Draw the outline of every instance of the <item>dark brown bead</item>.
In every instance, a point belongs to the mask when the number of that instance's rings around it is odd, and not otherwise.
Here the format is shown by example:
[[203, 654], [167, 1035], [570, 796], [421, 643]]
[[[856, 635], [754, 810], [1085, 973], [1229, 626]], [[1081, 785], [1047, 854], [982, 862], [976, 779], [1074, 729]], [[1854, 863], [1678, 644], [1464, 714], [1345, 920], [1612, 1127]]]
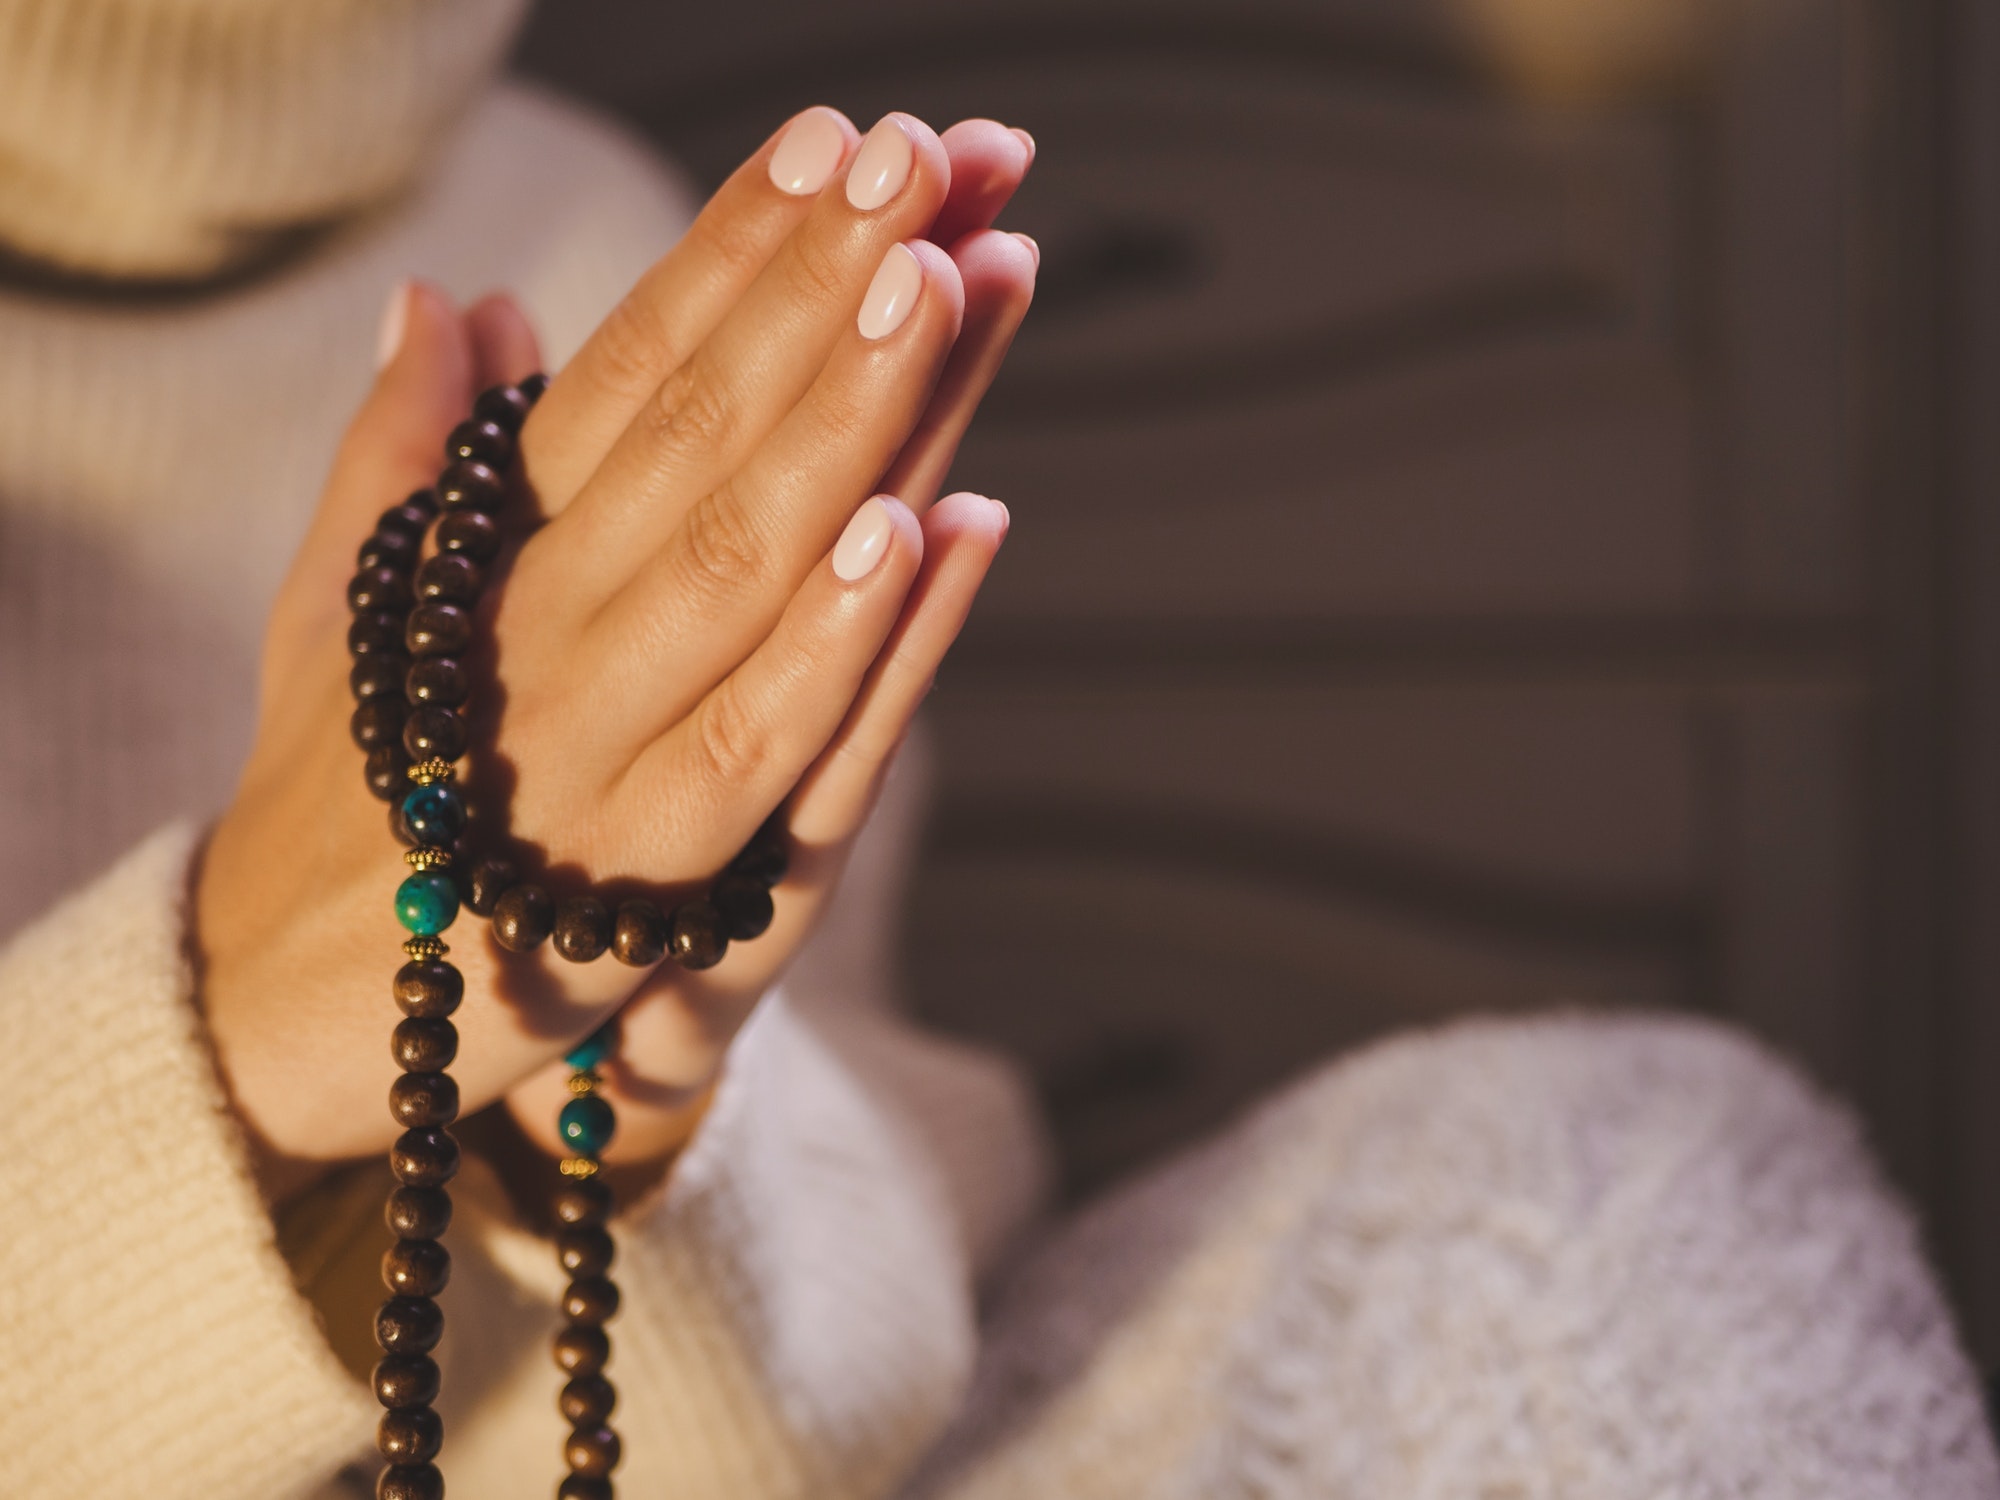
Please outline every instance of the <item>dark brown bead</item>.
[[763, 882], [749, 875], [727, 873], [715, 886], [710, 898], [721, 917], [724, 933], [731, 941], [744, 941], [758, 938], [769, 928], [774, 916], [774, 903], [769, 890]]
[[533, 404], [514, 386], [500, 385], [482, 391], [474, 402], [473, 414], [476, 419], [494, 424], [509, 434], [518, 434]]
[[531, 405], [539, 400], [550, 384], [550, 377], [544, 372], [535, 372], [517, 383], [517, 388]]
[[467, 732], [463, 718], [453, 709], [433, 704], [420, 704], [412, 708], [405, 704], [407, 718], [402, 727], [402, 745], [413, 760], [441, 759], [454, 762], [465, 753]]
[[491, 513], [499, 507], [504, 494], [504, 482], [491, 466], [478, 462], [462, 460], [450, 464], [440, 476], [437, 489], [440, 500], [448, 511], [471, 509]]
[[558, 1366], [572, 1375], [598, 1375], [608, 1362], [610, 1350], [609, 1340], [603, 1329], [595, 1325], [576, 1324], [564, 1328], [555, 1338], [553, 1348], [554, 1357]]
[[428, 503], [429, 491], [416, 492], [425, 497], [424, 502], [413, 498], [387, 510], [378, 518], [375, 529], [379, 533], [400, 533], [421, 540], [435, 513], [434, 505]]
[[387, 1355], [375, 1365], [373, 1375], [373, 1383], [378, 1402], [392, 1410], [433, 1405], [439, 1389], [439, 1370], [434, 1361], [425, 1355]]
[[561, 1304], [564, 1314], [575, 1323], [603, 1323], [615, 1315], [620, 1303], [619, 1292], [614, 1283], [604, 1276], [578, 1278], [570, 1283], [566, 1290]]
[[376, 1484], [376, 1500], [444, 1500], [445, 1486], [441, 1472], [433, 1465], [425, 1463], [414, 1465], [392, 1465], [379, 1475]]
[[726, 952], [728, 940], [723, 930], [721, 917], [714, 907], [705, 902], [691, 902], [677, 909], [673, 914], [668, 951], [678, 964], [690, 970], [706, 969], [718, 963]]
[[444, 960], [413, 960], [402, 966], [395, 975], [392, 992], [398, 1006], [408, 1017], [441, 1018], [450, 1016], [462, 1001], [464, 993], [464, 977], [454, 966]]
[[399, 1187], [391, 1192], [385, 1206], [384, 1220], [392, 1233], [403, 1239], [437, 1239], [448, 1230], [452, 1215], [452, 1204], [448, 1193], [440, 1188]]
[[664, 954], [669, 932], [668, 921], [653, 902], [642, 900], [630, 900], [620, 904], [616, 915], [612, 944], [613, 952], [620, 962], [634, 966], [647, 966], [657, 963]]
[[492, 918], [492, 931], [496, 941], [510, 952], [526, 952], [536, 947], [550, 935], [554, 921], [554, 904], [546, 891], [534, 884], [517, 884], [496, 900]]
[[768, 824], [745, 847], [731, 863], [730, 872], [756, 879], [768, 887], [777, 886], [783, 879], [789, 866], [788, 841], [783, 834], [771, 829]]
[[470, 642], [472, 633], [471, 617], [457, 606], [440, 603], [421, 604], [410, 613], [403, 640], [411, 655], [419, 657], [460, 654]]
[[398, 615], [385, 612], [370, 612], [354, 616], [347, 633], [347, 643], [350, 654], [356, 657], [371, 654], [400, 654], [403, 649], [405, 629], [403, 619]]
[[364, 750], [372, 750], [400, 741], [409, 712], [409, 706], [402, 698], [392, 695], [381, 695], [365, 699], [356, 706], [350, 718], [350, 734], [355, 743]]
[[360, 569], [349, 582], [347, 596], [350, 609], [355, 612], [385, 611], [395, 612], [408, 608], [412, 601], [411, 584], [406, 572], [390, 566], [379, 565]]
[[558, 1406], [563, 1417], [575, 1426], [599, 1426], [607, 1421], [616, 1406], [616, 1393], [611, 1383], [600, 1376], [589, 1375], [575, 1377], [564, 1386], [559, 1396]]
[[564, 1271], [573, 1277], [587, 1277], [602, 1276], [612, 1265], [615, 1253], [615, 1241], [602, 1227], [563, 1228], [556, 1236], [558, 1262]]
[[376, 532], [364, 541], [357, 554], [357, 566], [362, 568], [387, 567], [404, 573], [414, 567], [420, 552], [420, 540], [404, 531]]
[[448, 461], [468, 460], [483, 464], [495, 470], [503, 469], [511, 461], [514, 446], [511, 434], [506, 428], [476, 416], [454, 427], [447, 439], [444, 450]]
[[486, 858], [474, 865], [468, 878], [465, 905], [476, 915], [492, 917], [502, 895], [519, 882], [513, 865], [504, 859]]
[[477, 511], [458, 511], [447, 515], [437, 524], [436, 539], [441, 552], [464, 555], [481, 564], [489, 562], [498, 554], [501, 538], [498, 524], [493, 517]]
[[436, 1457], [442, 1447], [443, 1425], [434, 1408], [414, 1407], [403, 1410], [385, 1412], [378, 1426], [377, 1445], [382, 1456], [394, 1463], [411, 1465], [425, 1463]]
[[448, 656], [426, 657], [415, 663], [398, 682], [398, 689], [404, 692], [411, 703], [435, 705], [452, 708], [462, 705], [470, 694], [470, 676], [458, 659]]
[[456, 1056], [459, 1036], [452, 1022], [442, 1018], [411, 1017], [399, 1023], [392, 1033], [392, 1054], [399, 1065], [408, 1072], [439, 1072], [447, 1068]]
[[458, 1084], [446, 1073], [412, 1072], [401, 1075], [391, 1085], [389, 1102], [392, 1116], [404, 1126], [440, 1126], [450, 1124], [457, 1117], [460, 1101]]
[[380, 1305], [376, 1317], [376, 1336], [378, 1345], [385, 1353], [414, 1354], [428, 1353], [440, 1341], [444, 1327], [443, 1313], [429, 1295], [415, 1296], [397, 1295]]
[[410, 789], [407, 773], [409, 761], [399, 742], [377, 748], [368, 754], [365, 770], [365, 781], [371, 793], [382, 801], [399, 801]]
[[413, 1128], [403, 1132], [391, 1149], [389, 1159], [391, 1171], [402, 1184], [414, 1186], [441, 1186], [450, 1181], [458, 1170], [460, 1155], [457, 1143], [446, 1130], [435, 1128]]
[[612, 920], [604, 902], [593, 896], [581, 896], [563, 899], [556, 908], [553, 931], [555, 950], [570, 962], [587, 963], [599, 958], [609, 946], [612, 935]]
[[450, 1281], [451, 1258], [448, 1250], [433, 1238], [400, 1239], [385, 1251], [381, 1263], [381, 1276], [386, 1287], [398, 1297], [433, 1298], [443, 1291]]
[[607, 1426], [574, 1428], [565, 1444], [565, 1459], [573, 1473], [589, 1478], [606, 1479], [621, 1459], [621, 1446], [617, 1434]]
[[372, 653], [355, 659], [350, 672], [350, 690], [357, 701], [385, 695], [402, 696], [406, 690], [406, 677], [410, 663], [408, 658], [398, 653]]
[[614, 1500], [614, 1489], [610, 1480], [570, 1473], [560, 1482], [557, 1492], [557, 1500]]
[[477, 601], [483, 581], [483, 574], [477, 563], [461, 553], [444, 552], [427, 559], [416, 572], [415, 589], [417, 598], [467, 606]]
[[603, 1226], [610, 1216], [612, 1201], [609, 1187], [593, 1178], [568, 1180], [556, 1189], [552, 1199], [553, 1210], [558, 1222], [567, 1227], [599, 1228]]

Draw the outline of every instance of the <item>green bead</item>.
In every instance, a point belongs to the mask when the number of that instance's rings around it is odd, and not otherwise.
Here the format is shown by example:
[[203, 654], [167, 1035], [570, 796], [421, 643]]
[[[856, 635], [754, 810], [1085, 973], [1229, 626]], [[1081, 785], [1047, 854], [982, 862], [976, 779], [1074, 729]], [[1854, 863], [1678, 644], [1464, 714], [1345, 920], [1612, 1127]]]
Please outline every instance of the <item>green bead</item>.
[[565, 1063], [576, 1072], [589, 1072], [599, 1067], [613, 1053], [617, 1040], [616, 1023], [608, 1023], [592, 1034], [565, 1056]]
[[615, 1114], [609, 1103], [594, 1094], [572, 1098], [561, 1110], [558, 1121], [559, 1133], [567, 1146], [579, 1156], [596, 1157], [608, 1145], [615, 1131]]
[[434, 936], [449, 927], [457, 916], [459, 905], [457, 889], [450, 876], [435, 872], [421, 872], [409, 876], [397, 889], [394, 902], [397, 919], [411, 932], [419, 936]]

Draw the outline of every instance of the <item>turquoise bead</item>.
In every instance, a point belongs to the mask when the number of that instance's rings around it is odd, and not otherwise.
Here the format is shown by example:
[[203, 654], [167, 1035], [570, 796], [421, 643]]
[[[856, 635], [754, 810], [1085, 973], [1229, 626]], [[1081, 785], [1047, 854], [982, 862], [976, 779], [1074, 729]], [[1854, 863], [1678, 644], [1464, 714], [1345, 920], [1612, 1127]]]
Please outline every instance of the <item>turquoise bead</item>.
[[615, 1131], [615, 1112], [606, 1101], [594, 1094], [572, 1098], [561, 1110], [558, 1121], [559, 1133], [567, 1146], [578, 1155], [592, 1157], [598, 1156], [609, 1143]]
[[608, 1023], [592, 1034], [565, 1056], [565, 1063], [576, 1072], [589, 1072], [599, 1067], [613, 1053], [617, 1040], [616, 1023]]
[[419, 936], [434, 936], [450, 926], [458, 914], [459, 899], [455, 884], [449, 876], [434, 872], [411, 874], [397, 889], [394, 902], [397, 918], [409, 931]]
[[414, 788], [402, 801], [402, 813], [406, 827], [420, 844], [440, 847], [452, 844], [463, 831], [466, 823], [466, 812], [462, 799], [452, 786], [440, 782]]

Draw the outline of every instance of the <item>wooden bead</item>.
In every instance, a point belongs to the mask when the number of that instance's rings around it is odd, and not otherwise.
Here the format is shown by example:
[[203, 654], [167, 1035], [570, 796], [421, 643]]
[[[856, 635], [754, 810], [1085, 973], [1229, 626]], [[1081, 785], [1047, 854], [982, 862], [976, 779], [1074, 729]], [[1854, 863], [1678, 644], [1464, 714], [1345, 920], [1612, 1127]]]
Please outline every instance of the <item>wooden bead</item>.
[[364, 541], [357, 553], [357, 566], [361, 568], [387, 567], [405, 573], [414, 567], [420, 552], [419, 539], [405, 532], [375, 532]]
[[412, 656], [420, 657], [461, 654], [472, 639], [472, 618], [458, 606], [441, 603], [425, 603], [411, 611], [402, 641]]
[[710, 898], [720, 915], [725, 936], [733, 941], [747, 941], [759, 937], [769, 928], [774, 916], [774, 902], [769, 890], [762, 881], [745, 874], [726, 874], [716, 885]]
[[440, 476], [437, 487], [438, 496], [447, 511], [476, 510], [490, 514], [499, 507], [504, 495], [504, 482], [491, 466], [476, 461], [462, 460], [450, 464]]
[[384, 1412], [378, 1427], [377, 1442], [379, 1453], [393, 1463], [411, 1465], [425, 1463], [436, 1457], [441, 1449], [443, 1434], [442, 1422], [433, 1408], [422, 1406]]
[[464, 555], [481, 564], [489, 563], [499, 552], [501, 537], [498, 523], [490, 516], [478, 511], [457, 511], [447, 515], [437, 524], [436, 539], [440, 552]]
[[409, 1072], [440, 1072], [447, 1068], [456, 1056], [459, 1036], [452, 1022], [442, 1018], [410, 1017], [399, 1023], [392, 1033], [392, 1054], [400, 1067]]
[[411, 703], [455, 708], [465, 703], [470, 691], [470, 677], [460, 660], [449, 656], [421, 658], [398, 679], [397, 687]]
[[354, 616], [347, 633], [347, 643], [350, 654], [357, 657], [370, 654], [401, 653], [404, 645], [404, 622], [400, 616], [385, 612], [369, 612]]
[[554, 1358], [559, 1367], [572, 1375], [598, 1375], [608, 1362], [610, 1350], [609, 1339], [600, 1326], [576, 1324], [565, 1327], [555, 1338], [553, 1348]]
[[719, 913], [706, 902], [692, 902], [678, 908], [673, 915], [668, 951], [677, 963], [690, 970], [706, 969], [718, 963], [726, 953], [727, 943]]
[[379, 533], [402, 533], [418, 540], [424, 535], [435, 512], [434, 508], [428, 501], [429, 491], [421, 491], [416, 493], [426, 498], [420, 501], [414, 498], [387, 510], [378, 518], [375, 529]]
[[384, 1407], [395, 1409], [431, 1406], [439, 1391], [439, 1370], [434, 1361], [426, 1355], [387, 1355], [374, 1366], [373, 1383], [377, 1399]]
[[545, 372], [535, 372], [517, 383], [517, 388], [530, 404], [537, 403], [550, 384], [550, 378]]
[[448, 1286], [451, 1272], [451, 1258], [448, 1250], [433, 1238], [399, 1239], [384, 1252], [381, 1263], [381, 1275], [385, 1286], [398, 1297], [434, 1298]]
[[518, 434], [532, 406], [528, 398], [516, 387], [501, 385], [482, 391], [474, 402], [473, 415], [479, 420], [491, 423], [510, 434]]
[[572, 962], [587, 963], [599, 958], [610, 945], [612, 934], [611, 916], [604, 902], [592, 895], [565, 898], [556, 908], [553, 931], [555, 949], [561, 957]]
[[630, 900], [620, 904], [615, 919], [612, 946], [616, 958], [622, 963], [639, 967], [654, 965], [664, 956], [670, 929], [667, 920], [655, 904], [644, 900]]
[[389, 1230], [399, 1238], [417, 1240], [439, 1238], [447, 1231], [452, 1218], [452, 1206], [449, 1194], [440, 1188], [406, 1187], [400, 1186], [391, 1192], [385, 1206], [384, 1218]]
[[590, 1477], [572, 1473], [564, 1478], [559, 1485], [556, 1500], [614, 1500], [614, 1489], [610, 1480]]
[[615, 1315], [620, 1304], [620, 1296], [615, 1284], [604, 1276], [578, 1278], [567, 1286], [561, 1305], [565, 1316], [578, 1323], [604, 1323]]
[[602, 1227], [563, 1228], [556, 1236], [558, 1262], [564, 1271], [573, 1277], [601, 1277], [612, 1265], [615, 1253], [615, 1241]]
[[781, 883], [789, 867], [789, 840], [784, 821], [786, 811], [782, 808], [763, 825], [731, 863], [730, 872], [745, 875], [758, 880], [769, 888]]
[[565, 1227], [601, 1228], [610, 1216], [612, 1202], [609, 1187], [592, 1177], [567, 1181], [557, 1188], [551, 1201], [556, 1219]]
[[458, 1084], [447, 1073], [411, 1072], [402, 1075], [392, 1082], [390, 1092], [391, 1115], [401, 1124], [407, 1126], [441, 1126], [450, 1124], [457, 1117], [460, 1101]]
[[617, 1434], [607, 1426], [574, 1428], [565, 1444], [565, 1459], [573, 1473], [589, 1478], [603, 1479], [608, 1477], [621, 1459], [621, 1446]]
[[402, 966], [396, 973], [392, 988], [393, 998], [407, 1017], [441, 1018], [450, 1016], [463, 1000], [465, 979], [456, 967], [442, 960], [413, 960]]
[[380, 800], [399, 802], [410, 786], [407, 775], [409, 761], [398, 739], [396, 743], [379, 747], [369, 752], [365, 768], [365, 782], [370, 792]]
[[496, 941], [508, 951], [520, 953], [532, 950], [549, 936], [554, 924], [554, 904], [546, 891], [534, 884], [518, 884], [509, 889], [496, 900], [492, 917], [492, 931]]
[[445, 446], [447, 460], [453, 462], [468, 460], [483, 464], [495, 470], [503, 469], [512, 459], [514, 446], [511, 431], [476, 415], [459, 424], [448, 436]]
[[350, 609], [355, 612], [383, 611], [396, 612], [408, 608], [412, 601], [411, 583], [406, 573], [392, 566], [378, 565], [360, 569], [349, 582], [347, 596]]
[[[403, 1132], [391, 1149], [389, 1159], [391, 1171], [401, 1183], [411, 1186], [442, 1186], [456, 1175], [460, 1158], [458, 1144], [445, 1130], [436, 1128], [413, 1128]], [[406, 1022], [402, 1024], [450, 1024]]]
[[404, 750], [415, 762], [434, 758], [454, 762], [466, 752], [467, 731], [464, 720], [455, 709], [433, 704], [418, 704], [414, 708], [405, 703], [404, 707], [407, 717], [401, 729], [401, 738]]
[[429, 1295], [415, 1296], [397, 1295], [380, 1305], [376, 1317], [376, 1336], [378, 1345], [385, 1353], [416, 1354], [428, 1353], [440, 1341], [444, 1327], [443, 1313]]
[[397, 743], [402, 737], [410, 710], [408, 705], [400, 696], [385, 694], [366, 698], [357, 705], [350, 718], [350, 734], [356, 745], [370, 751]]
[[575, 1426], [596, 1426], [605, 1424], [617, 1404], [615, 1389], [609, 1381], [598, 1375], [585, 1375], [571, 1379], [563, 1388], [559, 1396], [558, 1406], [563, 1417]]
[[418, 570], [415, 579], [415, 595], [420, 599], [469, 606], [477, 600], [483, 583], [483, 573], [476, 562], [460, 553], [442, 552], [425, 561]]
[[468, 891], [465, 903], [468, 909], [481, 916], [491, 917], [501, 896], [519, 882], [516, 872], [511, 862], [498, 858], [486, 858], [474, 865], [467, 880]]
[[406, 690], [406, 678], [410, 663], [407, 657], [399, 653], [372, 653], [355, 659], [350, 672], [350, 691], [357, 701], [385, 695], [403, 696]]
[[441, 1472], [433, 1465], [425, 1463], [416, 1465], [394, 1465], [381, 1472], [376, 1483], [376, 1500], [444, 1500], [445, 1488]]

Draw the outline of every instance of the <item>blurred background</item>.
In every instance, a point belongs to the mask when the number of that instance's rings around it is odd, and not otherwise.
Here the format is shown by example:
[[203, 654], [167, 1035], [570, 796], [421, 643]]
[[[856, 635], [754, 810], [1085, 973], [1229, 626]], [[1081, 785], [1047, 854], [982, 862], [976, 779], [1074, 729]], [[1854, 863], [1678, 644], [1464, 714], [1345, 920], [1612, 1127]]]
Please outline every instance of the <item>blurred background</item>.
[[711, 186], [794, 108], [823, 100], [865, 125], [891, 106], [943, 123], [977, 113], [1031, 129], [1041, 157], [1007, 225], [1037, 235], [1045, 254], [1038, 304], [957, 475], [1013, 507], [1014, 538], [932, 705], [941, 794], [910, 917], [906, 981], [934, 1024], [1006, 1045], [1030, 1061], [1052, 1114], [1073, 1196], [1208, 1127], [1318, 1059], [1395, 1027], [1566, 1003], [1673, 1007], [1734, 1019], [1770, 1039], [1858, 1106], [1892, 1174], [1918, 1204], [1984, 1364], [2000, 1363], [2000, 174], [2000, 15], [1978, 0], [861, 0], [830, 8], [813, 0], [554, 0], [525, 34], [517, 68], [609, 109]]

